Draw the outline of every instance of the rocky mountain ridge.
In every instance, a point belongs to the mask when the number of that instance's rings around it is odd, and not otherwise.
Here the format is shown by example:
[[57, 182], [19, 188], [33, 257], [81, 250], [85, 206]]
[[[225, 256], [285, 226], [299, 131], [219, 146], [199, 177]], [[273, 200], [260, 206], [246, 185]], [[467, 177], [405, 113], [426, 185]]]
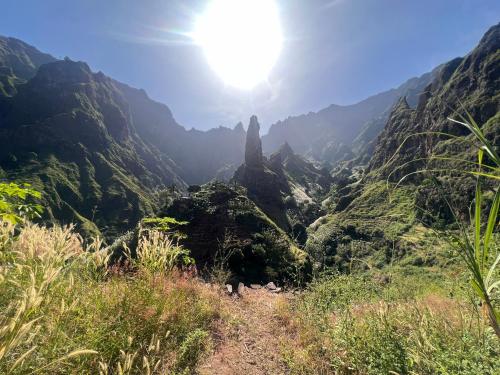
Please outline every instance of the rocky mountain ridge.
[[263, 156], [261, 141], [259, 133], [260, 126], [256, 116], [252, 116], [248, 127], [245, 154], [245, 163], [238, 168], [234, 175], [232, 182], [239, 184], [245, 188], [250, 199], [283, 230], [299, 241], [305, 241], [305, 228], [321, 213], [320, 200], [329, 191], [331, 180], [328, 170], [317, 168], [314, 164], [300, 156], [295, 154], [289, 144], [285, 143], [280, 149], [268, 158]]
[[[379, 136], [366, 172], [357, 175], [348, 168], [339, 171], [334, 177], [334, 183], [329, 200], [333, 200], [329, 214], [317, 220], [310, 228], [306, 249], [318, 262], [341, 269], [351, 266], [354, 258], [358, 267], [378, 266], [401, 259], [410, 253], [414, 264], [432, 263], [436, 261], [435, 257], [428, 255], [424, 261], [422, 254], [429, 245], [426, 241], [428, 227], [454, 225], [454, 218], [448, 206], [449, 202], [462, 221], [469, 221], [470, 204], [474, 199], [476, 180], [469, 172], [476, 167], [478, 145], [467, 129], [449, 120], [467, 112], [479, 124], [486, 137], [494, 147], [500, 148], [500, 24], [490, 29], [471, 53], [442, 65], [437, 75], [420, 96], [416, 107], [412, 108], [405, 97], [401, 98], [390, 114], [388, 122]], [[485, 182], [484, 191], [492, 187]], [[432, 182], [435, 177], [439, 183]]]
[[401, 96], [406, 96], [411, 105], [415, 107], [419, 95], [438, 73], [440, 66], [433, 71], [409, 80], [398, 87], [370, 97], [358, 103], [346, 106], [332, 105], [317, 112], [312, 112], [298, 116], [292, 116], [271, 126], [268, 133], [263, 138], [263, 146], [266, 153], [274, 152], [279, 146], [286, 142], [299, 154], [303, 155], [313, 160], [329, 163], [333, 165], [338, 162], [359, 157], [366, 161], [373, 151], [373, 146], [377, 136], [382, 130], [388, 118], [392, 108]]

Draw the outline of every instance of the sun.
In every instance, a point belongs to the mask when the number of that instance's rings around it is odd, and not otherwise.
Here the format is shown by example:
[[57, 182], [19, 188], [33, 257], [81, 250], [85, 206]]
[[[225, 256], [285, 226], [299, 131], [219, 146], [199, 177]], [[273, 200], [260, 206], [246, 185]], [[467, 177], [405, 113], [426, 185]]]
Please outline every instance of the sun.
[[203, 14], [197, 19], [194, 34], [194, 39], [203, 49], [210, 66], [222, 79], [227, 84], [242, 89], [251, 89], [261, 82], [267, 79], [280, 54], [283, 40], [278, 10], [274, 0], [211, 0], [207, 6]]

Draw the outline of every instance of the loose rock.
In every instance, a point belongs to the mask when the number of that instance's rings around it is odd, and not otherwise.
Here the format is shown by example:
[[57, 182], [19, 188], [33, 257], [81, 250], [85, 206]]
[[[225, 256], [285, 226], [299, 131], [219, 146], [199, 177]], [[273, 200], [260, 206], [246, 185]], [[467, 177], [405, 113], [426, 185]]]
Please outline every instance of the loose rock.
[[275, 290], [277, 288], [275, 284], [272, 282], [268, 282], [270, 283], [266, 284], [265, 288], [269, 290]]
[[245, 287], [243, 283], [241, 281], [238, 285], [237, 293], [241, 296], [243, 295]]
[[260, 289], [263, 287], [259, 284], [250, 284], [250, 288], [253, 289], [257, 289], [255, 290]]
[[233, 288], [231, 284], [226, 284], [225, 287], [228, 294], [232, 294], [233, 290]]

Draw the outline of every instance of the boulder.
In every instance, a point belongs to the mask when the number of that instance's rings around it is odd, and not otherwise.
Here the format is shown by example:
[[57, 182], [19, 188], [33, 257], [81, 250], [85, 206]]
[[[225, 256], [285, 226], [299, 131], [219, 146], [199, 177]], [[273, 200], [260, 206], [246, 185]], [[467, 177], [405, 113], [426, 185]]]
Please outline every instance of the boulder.
[[268, 282], [270, 283], [266, 284], [265, 288], [269, 290], [273, 290], [277, 289], [276, 284], [275, 286], [274, 282]]
[[238, 295], [242, 296], [244, 294], [245, 288], [244, 284], [241, 282], [239, 282], [237, 291]]

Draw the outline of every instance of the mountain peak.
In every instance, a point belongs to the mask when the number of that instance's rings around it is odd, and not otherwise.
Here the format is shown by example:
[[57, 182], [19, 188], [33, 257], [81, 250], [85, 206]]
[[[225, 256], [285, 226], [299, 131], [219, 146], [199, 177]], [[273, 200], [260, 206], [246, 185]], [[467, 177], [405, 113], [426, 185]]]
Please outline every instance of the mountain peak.
[[48, 83], [70, 84], [85, 83], [90, 83], [93, 78], [93, 74], [88, 65], [82, 61], [77, 62], [67, 59], [61, 60], [42, 65], [39, 69], [34, 79]]
[[242, 122], [240, 122], [242, 121], [238, 122], [234, 128], [234, 131], [239, 132], [243, 132], [243, 133], [245, 132], [244, 127]]
[[280, 147], [279, 152], [281, 155], [282, 159], [284, 159], [289, 156], [293, 156], [295, 154], [292, 148], [286, 140], [285, 143]]
[[245, 151], [245, 165], [252, 167], [260, 167], [263, 165], [262, 146], [260, 136], [259, 134], [260, 128], [257, 117], [254, 114], [250, 119], [250, 121], [247, 133]]

